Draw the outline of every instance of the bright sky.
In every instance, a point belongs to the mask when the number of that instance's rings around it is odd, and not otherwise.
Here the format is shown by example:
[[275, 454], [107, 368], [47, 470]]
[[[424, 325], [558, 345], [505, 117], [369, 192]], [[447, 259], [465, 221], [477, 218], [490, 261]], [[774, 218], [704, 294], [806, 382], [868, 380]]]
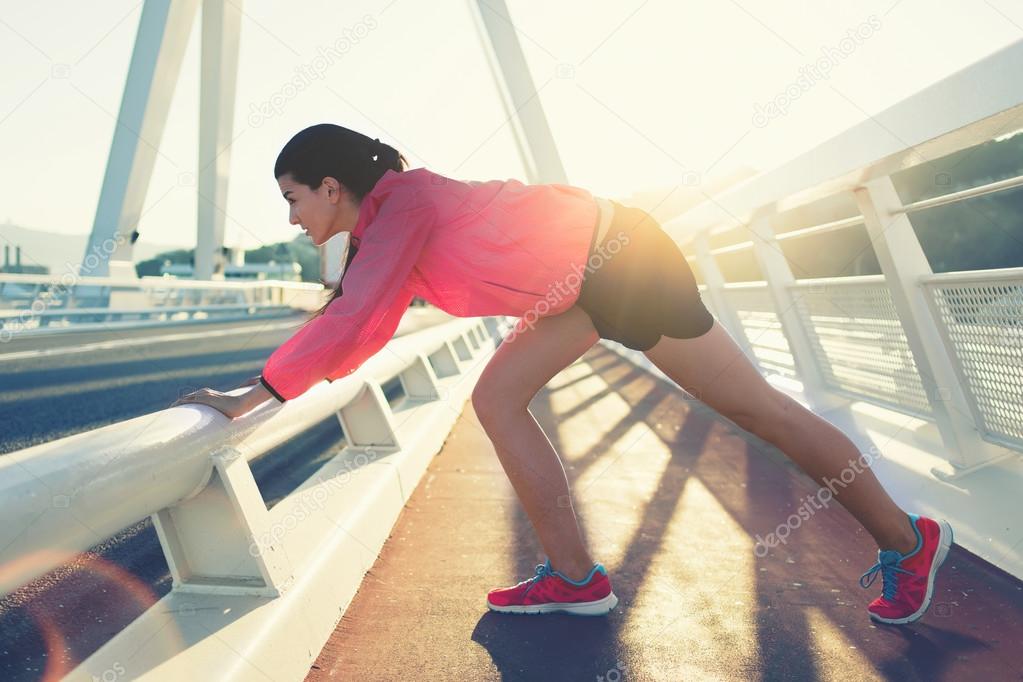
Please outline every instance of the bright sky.
[[[506, 0], [571, 183], [610, 197], [677, 183], [686, 171], [716, 175], [745, 165], [765, 169], [794, 156], [935, 81], [1023, 37], [1023, 5], [1012, 0], [789, 0], [632, 0], [612, 2]], [[475, 27], [470, 0], [310, 1], [284, 4], [262, 0], [245, 0], [227, 212], [226, 245], [248, 248], [293, 238], [299, 229], [287, 223], [287, 207], [272, 176], [272, 165], [283, 143], [303, 126], [326, 121], [338, 122], [396, 146], [417, 166], [461, 179], [526, 178]], [[137, 0], [31, 3], [0, 0], [0, 218], [30, 228], [85, 235], [91, 229], [142, 6]], [[144, 240], [154, 243], [195, 245], [196, 188], [178, 183], [179, 175], [197, 170], [200, 21], [197, 14], [139, 228]], [[253, 109], [273, 96], [323, 49], [345, 35], [356, 36], [346, 54], [267, 120], [253, 121]], [[790, 88], [797, 92], [785, 114], [753, 122], [755, 111]], [[831, 74], [824, 80], [806, 69], [829, 53]]]

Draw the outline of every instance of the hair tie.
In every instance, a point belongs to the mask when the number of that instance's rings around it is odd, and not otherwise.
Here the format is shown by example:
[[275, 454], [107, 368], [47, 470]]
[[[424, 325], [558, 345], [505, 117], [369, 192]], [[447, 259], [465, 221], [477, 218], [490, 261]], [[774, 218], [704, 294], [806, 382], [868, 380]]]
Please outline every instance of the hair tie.
[[380, 141], [378, 138], [374, 138], [372, 147], [371, 148], [371, 155], [379, 157], [383, 150], [384, 145]]

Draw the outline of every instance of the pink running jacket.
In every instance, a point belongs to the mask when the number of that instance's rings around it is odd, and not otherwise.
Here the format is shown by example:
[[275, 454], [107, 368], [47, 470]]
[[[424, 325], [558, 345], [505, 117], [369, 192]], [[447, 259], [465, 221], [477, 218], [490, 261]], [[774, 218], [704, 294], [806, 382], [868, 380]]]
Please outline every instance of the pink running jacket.
[[559, 314], [572, 306], [578, 297], [583, 273], [600, 215], [595, 198], [585, 189], [559, 184], [527, 185], [515, 180], [459, 181], [419, 168], [403, 172], [387, 171], [362, 201], [352, 237], [359, 250], [343, 280], [344, 294], [333, 301], [322, 316], [313, 318], [269, 357], [261, 376], [262, 384], [281, 402], [295, 398], [320, 381], [345, 377], [383, 347], [392, 337], [414, 295], [457, 317], [504, 315], [520, 317], [532, 309], [537, 317]]

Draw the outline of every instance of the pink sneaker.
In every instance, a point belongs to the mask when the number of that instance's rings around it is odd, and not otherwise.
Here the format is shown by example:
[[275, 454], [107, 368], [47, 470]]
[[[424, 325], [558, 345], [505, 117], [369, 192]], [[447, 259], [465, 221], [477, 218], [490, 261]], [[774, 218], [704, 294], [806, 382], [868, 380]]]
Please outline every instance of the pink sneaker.
[[549, 559], [544, 564], [538, 565], [534, 576], [511, 587], [491, 590], [487, 596], [487, 605], [491, 610], [506, 613], [538, 614], [554, 612], [563, 612], [578, 615], [605, 615], [616, 607], [618, 600], [614, 594], [605, 568], [597, 562], [583, 581], [577, 582], [552, 569]]
[[908, 514], [918, 538], [916, 549], [904, 555], [894, 550], [879, 550], [877, 563], [861, 576], [860, 583], [863, 588], [869, 587], [881, 572], [883, 585], [882, 595], [868, 605], [868, 611], [872, 620], [890, 624], [906, 624], [919, 619], [930, 605], [936, 572], [945, 559], [953, 541], [952, 527], [944, 520], [936, 520], [914, 514]]

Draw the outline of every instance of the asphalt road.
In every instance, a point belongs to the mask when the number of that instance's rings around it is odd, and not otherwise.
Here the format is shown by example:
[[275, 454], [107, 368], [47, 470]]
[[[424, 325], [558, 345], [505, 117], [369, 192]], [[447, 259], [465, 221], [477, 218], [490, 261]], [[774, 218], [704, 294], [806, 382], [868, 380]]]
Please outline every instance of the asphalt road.
[[[268, 356], [297, 330], [308, 314], [127, 330], [62, 333], [44, 337], [16, 338], [0, 346], [0, 455], [167, 408], [180, 395], [205, 386], [225, 391], [260, 372]], [[170, 576], [154, 528], [147, 518], [91, 550], [104, 561], [95, 561], [85, 555], [0, 600], [0, 680], [58, 679], [52, 674], [71, 669], [141, 613], [147, 601], [156, 601], [171, 589]], [[268, 505], [272, 507], [332, 456], [345, 440], [334, 417], [252, 462], [253, 474]], [[395, 336], [452, 319], [440, 310], [415, 308], [407, 314]], [[126, 574], [148, 595], [142, 602], [128, 598]], [[121, 577], [97, 570], [108, 563], [126, 571]]]

